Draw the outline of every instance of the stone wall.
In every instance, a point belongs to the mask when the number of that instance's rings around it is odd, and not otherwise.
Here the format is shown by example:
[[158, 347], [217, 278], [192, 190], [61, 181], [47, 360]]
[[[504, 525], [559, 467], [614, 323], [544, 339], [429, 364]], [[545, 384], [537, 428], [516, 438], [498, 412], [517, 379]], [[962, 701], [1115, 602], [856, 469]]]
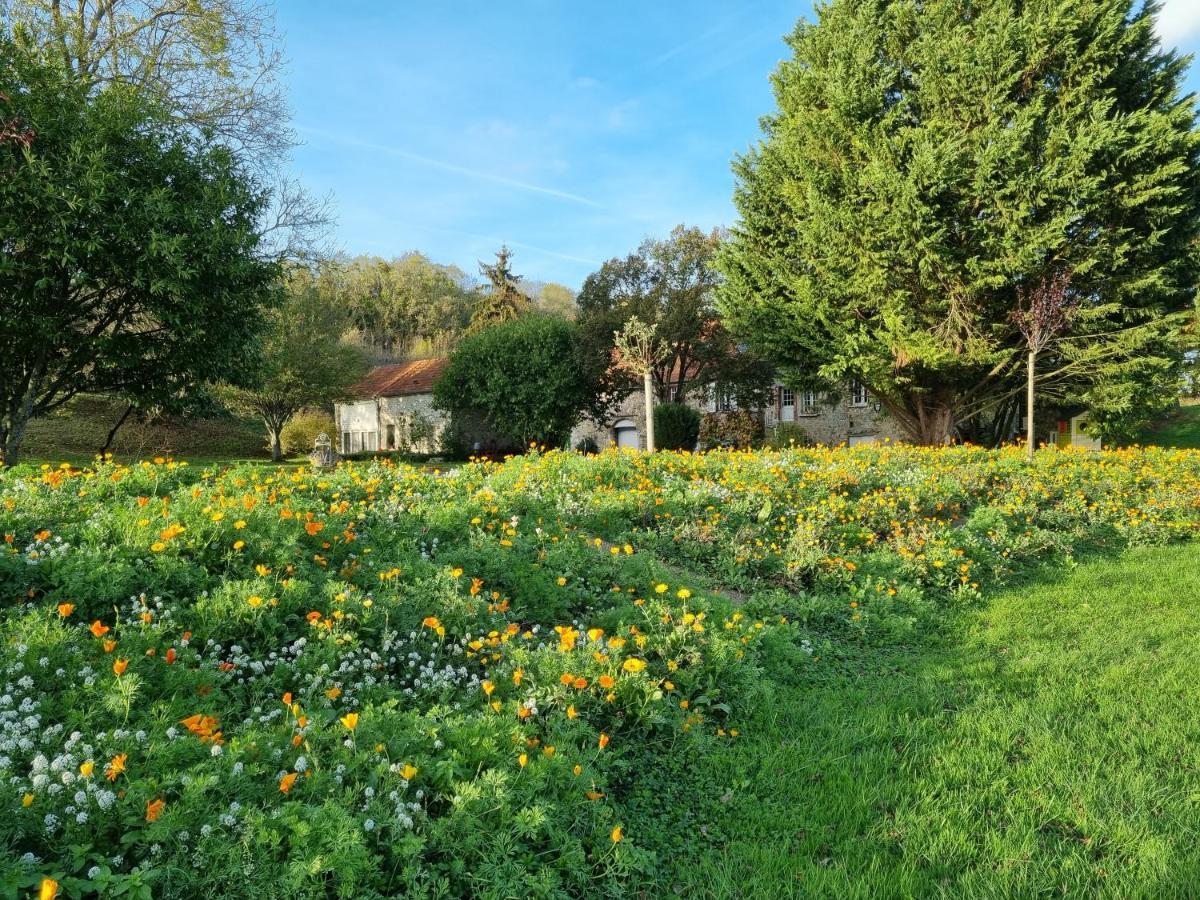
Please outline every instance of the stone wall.
[[[881, 408], [877, 410], [875, 400], [869, 397], [866, 406], [853, 406], [849, 385], [840, 390], [822, 397], [814, 415], [796, 415], [794, 424], [812, 443], [828, 445], [851, 444], [875, 440], [900, 440], [903, 434], [894, 420]], [[643, 392], [639, 390], [628, 395], [614, 413], [601, 424], [585, 421], [576, 426], [571, 435], [571, 447], [576, 448], [589, 437], [600, 450], [610, 446], [616, 441], [614, 425], [623, 420], [630, 420], [637, 429], [639, 449], [646, 449]], [[779, 421], [780, 408], [777, 402], [759, 411], [769, 435]], [[703, 414], [716, 411], [716, 404], [712, 397], [693, 395], [687, 402]]]

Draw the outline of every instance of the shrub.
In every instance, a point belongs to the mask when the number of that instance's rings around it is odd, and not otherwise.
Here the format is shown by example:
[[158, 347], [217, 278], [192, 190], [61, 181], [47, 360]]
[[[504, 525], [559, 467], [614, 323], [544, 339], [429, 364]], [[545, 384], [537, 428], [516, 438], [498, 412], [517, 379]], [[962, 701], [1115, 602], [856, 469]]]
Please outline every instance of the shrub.
[[790, 447], [813, 447], [815, 443], [804, 428], [796, 422], [779, 422], [767, 431], [766, 446], [775, 449], [786, 449]]
[[324, 411], [308, 410], [294, 415], [284, 427], [281, 433], [281, 442], [285, 453], [292, 455], [306, 454], [312, 451], [315, 439], [322, 432], [329, 436], [332, 444], [336, 448], [338, 444], [336, 423], [331, 415]]
[[655, 441], [658, 449], [669, 450], [694, 450], [697, 445], [701, 423], [701, 414], [692, 407], [683, 403], [666, 403], [655, 406], [654, 414]]
[[728, 412], [707, 413], [703, 418], [700, 425], [699, 436], [700, 445], [706, 449], [725, 447], [745, 448], [757, 446], [761, 442], [763, 435], [763, 426], [760, 418], [745, 410], [735, 410]]

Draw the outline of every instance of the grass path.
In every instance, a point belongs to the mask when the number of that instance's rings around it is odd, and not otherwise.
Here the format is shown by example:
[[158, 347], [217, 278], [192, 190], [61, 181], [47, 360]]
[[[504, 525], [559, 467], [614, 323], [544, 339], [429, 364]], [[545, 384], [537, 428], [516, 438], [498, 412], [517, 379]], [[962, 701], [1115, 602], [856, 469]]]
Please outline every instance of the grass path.
[[675, 892], [685, 896], [1185, 897], [1200, 891], [1200, 611], [1200, 546], [1134, 550], [1118, 559], [1085, 563], [1066, 577], [1004, 592], [948, 633], [910, 647], [852, 651], [817, 663], [789, 683], [772, 683], [746, 735], [688, 763], [645, 809], [670, 817], [664, 791], [690, 813], [695, 840], [680, 847], [671, 878]]

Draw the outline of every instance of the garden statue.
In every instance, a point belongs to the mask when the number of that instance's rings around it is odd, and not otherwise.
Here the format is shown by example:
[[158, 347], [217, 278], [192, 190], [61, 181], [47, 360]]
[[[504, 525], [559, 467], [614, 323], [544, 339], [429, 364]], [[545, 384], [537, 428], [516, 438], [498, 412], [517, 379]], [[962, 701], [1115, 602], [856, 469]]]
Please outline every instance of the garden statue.
[[331, 439], [326, 433], [320, 432], [314, 440], [314, 447], [309, 456], [313, 468], [331, 468], [337, 465], [340, 456], [332, 449]]

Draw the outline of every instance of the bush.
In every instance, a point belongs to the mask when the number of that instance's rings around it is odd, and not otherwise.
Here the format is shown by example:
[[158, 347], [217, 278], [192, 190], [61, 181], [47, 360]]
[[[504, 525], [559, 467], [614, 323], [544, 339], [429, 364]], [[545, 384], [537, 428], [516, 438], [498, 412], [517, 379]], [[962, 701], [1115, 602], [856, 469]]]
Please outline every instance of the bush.
[[290, 455], [306, 454], [312, 450], [315, 438], [322, 432], [329, 436], [333, 445], [337, 447], [337, 427], [331, 415], [322, 411], [311, 410], [302, 412], [293, 417], [284, 427], [281, 433], [281, 441], [284, 452]]
[[694, 450], [697, 445], [701, 423], [701, 414], [692, 407], [682, 403], [667, 403], [654, 406], [654, 417], [655, 441], [657, 449], [668, 450]]
[[766, 446], [775, 449], [786, 449], [790, 447], [814, 447], [815, 443], [804, 428], [796, 422], [780, 422], [767, 431]]
[[763, 425], [759, 418], [744, 409], [728, 412], [709, 413], [704, 416], [700, 424], [699, 439], [702, 448], [707, 449], [726, 447], [744, 448], [756, 446], [761, 443], [763, 436]]

